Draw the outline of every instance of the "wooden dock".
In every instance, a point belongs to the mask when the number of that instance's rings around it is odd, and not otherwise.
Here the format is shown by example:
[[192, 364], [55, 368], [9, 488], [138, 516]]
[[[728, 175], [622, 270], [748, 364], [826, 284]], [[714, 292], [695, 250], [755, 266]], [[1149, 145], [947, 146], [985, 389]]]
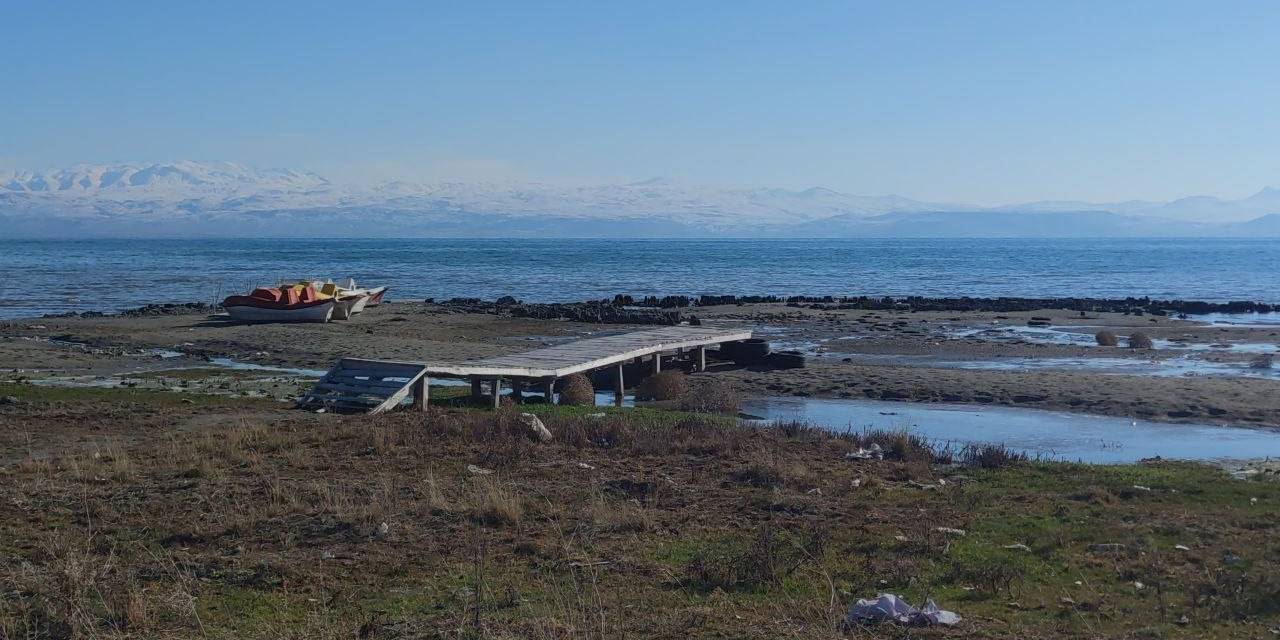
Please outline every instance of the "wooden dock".
[[407, 362], [344, 358], [303, 399], [304, 404], [329, 404], [343, 407], [368, 406], [373, 414], [394, 407], [413, 393], [416, 407], [425, 407], [431, 378], [469, 379], [473, 398], [479, 399], [483, 394], [483, 383], [489, 383], [492, 404], [497, 407], [504, 379], [511, 384], [514, 397], [519, 401], [526, 386], [534, 385], [542, 390], [548, 399], [554, 397], [556, 380], [566, 376], [609, 368], [615, 369], [615, 402], [620, 405], [626, 384], [623, 375], [623, 365], [634, 360], [649, 357], [653, 372], [661, 371], [663, 354], [691, 357], [695, 371], [706, 370], [706, 347], [751, 338], [751, 330], [687, 326], [675, 326], [586, 339], [521, 353], [460, 363]]

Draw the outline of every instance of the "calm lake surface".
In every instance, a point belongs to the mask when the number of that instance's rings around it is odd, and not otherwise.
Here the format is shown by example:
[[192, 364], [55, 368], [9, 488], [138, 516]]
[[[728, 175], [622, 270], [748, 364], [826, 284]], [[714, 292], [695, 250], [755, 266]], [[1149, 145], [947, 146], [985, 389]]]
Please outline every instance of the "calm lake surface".
[[154, 240], [0, 241], [0, 319], [73, 311], [115, 311], [155, 302], [211, 301], [286, 277], [355, 277], [358, 282], [392, 285], [392, 299], [513, 296], [530, 301], [564, 301], [611, 297], [618, 292], [635, 295], [700, 294], [920, 295], [1125, 297], [1129, 295], [1218, 301], [1241, 300], [1280, 302], [1280, 241], [1272, 239], [876, 239], [809, 240], [433, 240], [239, 240]]
[[1176, 459], [1222, 461], [1280, 456], [1280, 431], [1212, 425], [1159, 423], [1121, 418], [1020, 408], [809, 398], [751, 398], [743, 403], [742, 412], [770, 421], [798, 420], [840, 431], [871, 429], [904, 430], [939, 443], [998, 443], [1037, 457], [1062, 461], [1096, 463], [1128, 463], [1157, 456]]

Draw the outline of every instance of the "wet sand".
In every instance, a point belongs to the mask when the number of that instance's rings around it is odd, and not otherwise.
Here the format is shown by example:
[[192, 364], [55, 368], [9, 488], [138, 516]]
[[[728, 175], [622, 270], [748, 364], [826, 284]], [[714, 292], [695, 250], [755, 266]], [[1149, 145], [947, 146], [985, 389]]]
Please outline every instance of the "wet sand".
[[[1124, 375], [1088, 368], [1028, 369], [1011, 366], [1005, 370], [956, 368], [955, 362], [1014, 362], [1018, 359], [1069, 358], [1090, 362], [1123, 359], [1139, 364], [1177, 358], [1247, 367], [1247, 362], [1280, 342], [1280, 327], [1212, 326], [1167, 317], [1091, 314], [1047, 310], [1025, 313], [898, 312], [796, 308], [777, 303], [698, 308], [694, 313], [706, 323], [744, 324], [780, 348], [800, 348], [810, 356], [804, 369], [768, 370], [719, 363], [710, 374], [732, 380], [744, 393], [1020, 406], [1169, 421], [1280, 427], [1280, 380], [1257, 377], [1202, 375]], [[326, 370], [340, 356], [433, 361], [460, 361], [525, 350], [587, 336], [645, 328], [452, 312], [443, 307], [418, 303], [393, 303], [369, 310], [351, 321], [318, 325], [241, 325], [203, 314], [148, 317], [48, 318], [0, 323], [0, 376], [33, 378], [130, 375], [180, 368], [208, 367], [208, 357], [275, 366]], [[1094, 332], [1105, 327], [1122, 336], [1140, 330], [1155, 339], [1161, 348], [1150, 350], [1088, 346]], [[1075, 330], [1066, 340], [1045, 328], [1024, 332], [1031, 318], [1047, 318], [1052, 328]], [[267, 385], [285, 398], [298, 386], [276, 381]], [[162, 377], [164, 387], [182, 387], [181, 381]]]

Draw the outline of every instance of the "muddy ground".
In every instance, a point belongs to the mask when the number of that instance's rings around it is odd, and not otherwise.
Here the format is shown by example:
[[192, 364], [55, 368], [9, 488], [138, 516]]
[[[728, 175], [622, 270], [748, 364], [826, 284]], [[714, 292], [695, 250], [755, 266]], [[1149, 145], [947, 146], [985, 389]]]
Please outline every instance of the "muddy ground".
[[[810, 356], [804, 369], [772, 370], [720, 363], [713, 373], [731, 380], [747, 394], [991, 404], [1083, 412], [1157, 420], [1280, 427], [1280, 376], [1248, 364], [1280, 344], [1280, 327], [1209, 326], [1177, 318], [1042, 310], [1028, 313], [901, 312], [797, 308], [775, 303], [699, 308], [696, 313], [705, 323], [748, 326], [780, 348], [798, 348]], [[210, 370], [210, 357], [274, 367], [324, 370], [343, 355], [427, 361], [461, 361], [526, 350], [573, 339], [645, 327], [622, 325], [600, 325], [455, 312], [436, 304], [394, 303], [371, 309], [351, 321], [317, 325], [244, 325], [203, 314], [132, 318], [51, 318], [0, 323], [0, 376], [37, 379], [57, 378], [104, 384], [125, 374], [134, 386], [180, 389], [196, 384], [248, 395], [288, 398], [306, 381], [284, 372], [229, 373]], [[1123, 337], [1140, 330], [1156, 340], [1158, 349], [1091, 346], [1092, 334], [1104, 328]], [[1130, 375], [1089, 363], [1131, 362], [1139, 366], [1191, 365], [1170, 375]], [[1055, 333], [1021, 333], [1032, 318], [1047, 318]], [[1024, 361], [1057, 362], [1066, 359], [1077, 361], [1038, 369], [1017, 364]], [[206, 368], [209, 379], [172, 370]], [[1194, 368], [1213, 364], [1223, 369], [1205, 374]], [[978, 362], [987, 368], [961, 368]]]

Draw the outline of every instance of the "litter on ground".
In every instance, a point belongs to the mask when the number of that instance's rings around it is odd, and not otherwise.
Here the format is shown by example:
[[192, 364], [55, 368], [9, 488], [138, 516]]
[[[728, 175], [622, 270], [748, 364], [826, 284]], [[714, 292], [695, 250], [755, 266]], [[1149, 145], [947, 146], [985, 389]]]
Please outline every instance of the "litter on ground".
[[957, 624], [962, 618], [953, 612], [939, 609], [933, 600], [929, 600], [919, 609], [909, 604], [895, 594], [883, 593], [873, 600], [861, 598], [850, 607], [845, 624], [875, 624], [883, 622], [895, 622], [901, 624], [920, 626], [939, 624], [949, 626]]

